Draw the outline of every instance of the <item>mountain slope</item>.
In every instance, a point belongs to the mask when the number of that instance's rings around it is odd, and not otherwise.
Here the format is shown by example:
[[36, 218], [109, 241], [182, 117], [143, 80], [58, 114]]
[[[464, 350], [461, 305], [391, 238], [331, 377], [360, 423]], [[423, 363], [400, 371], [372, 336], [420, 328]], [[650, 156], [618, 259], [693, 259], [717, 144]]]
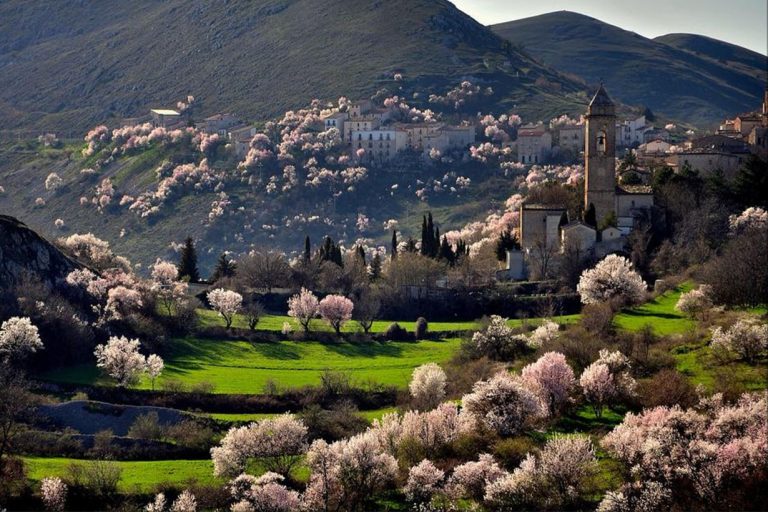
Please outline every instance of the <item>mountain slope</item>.
[[[9, 0], [0, 3], [0, 118], [5, 126], [43, 129], [84, 130], [111, 117], [141, 116], [151, 107], [170, 106], [190, 94], [196, 97], [200, 114], [231, 110], [251, 120], [262, 120], [308, 103], [311, 98], [334, 99], [341, 95], [365, 96], [390, 83], [393, 72], [402, 72], [409, 81], [441, 90], [471, 75], [503, 92], [498, 102], [524, 103], [550, 114], [565, 104], [564, 93], [578, 91], [582, 86], [541, 66], [444, 0], [323, 0], [232, 0], [225, 3], [196, 0], [155, 0], [119, 1], [62, 0], [58, 2]], [[558, 85], [554, 95], [533, 84], [540, 76]]]
[[[757, 108], [766, 82], [766, 56], [755, 57], [752, 52], [729, 44], [730, 58], [723, 62], [708, 55], [698, 55], [689, 49], [667, 44], [664, 39], [652, 40], [584, 15], [562, 11], [491, 26], [497, 34], [521, 46], [535, 57], [559, 70], [577, 75], [591, 83], [603, 80], [613, 96], [628, 104], [643, 104], [670, 117], [698, 124], [711, 124], [728, 115]], [[721, 43], [701, 53], [724, 53], [725, 43]]]
[[697, 34], [674, 33], [653, 38], [654, 41], [672, 46], [731, 66], [743, 66], [745, 70], [766, 70], [766, 57], [756, 52], [733, 44]]

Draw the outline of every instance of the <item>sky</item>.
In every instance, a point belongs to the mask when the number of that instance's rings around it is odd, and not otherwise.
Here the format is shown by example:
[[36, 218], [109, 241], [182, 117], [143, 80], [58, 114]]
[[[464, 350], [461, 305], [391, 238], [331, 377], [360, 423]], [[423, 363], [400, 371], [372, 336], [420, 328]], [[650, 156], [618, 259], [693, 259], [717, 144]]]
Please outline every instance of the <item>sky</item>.
[[494, 24], [556, 11], [565, 10], [576, 12], [590, 16], [650, 38], [670, 33], [696, 33], [736, 44], [764, 54], [768, 54], [768, 2], [762, 0], [556, 0], [450, 0], [460, 9], [485, 25]]

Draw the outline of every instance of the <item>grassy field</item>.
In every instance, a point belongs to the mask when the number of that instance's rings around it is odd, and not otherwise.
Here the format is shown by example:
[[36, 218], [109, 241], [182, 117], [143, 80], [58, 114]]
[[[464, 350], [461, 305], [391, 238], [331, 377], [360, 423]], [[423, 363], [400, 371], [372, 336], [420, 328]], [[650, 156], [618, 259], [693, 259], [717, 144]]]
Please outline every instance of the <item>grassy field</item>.
[[636, 307], [624, 310], [617, 314], [614, 319], [614, 323], [618, 328], [629, 331], [639, 331], [647, 325], [651, 326], [656, 335], [680, 334], [692, 330], [695, 326], [695, 322], [674, 309], [681, 293], [687, 292], [694, 287], [691, 283], [686, 283], [675, 289], [669, 291], [646, 303]]
[[[233, 422], [249, 422], [256, 421], [268, 418], [272, 418], [280, 414], [264, 413], [251, 414], [247, 413], [242, 414], [236, 413], [208, 413], [203, 415], [220, 421]], [[360, 411], [357, 414], [370, 422], [381, 417], [385, 414], [397, 411], [397, 407], [388, 407], [379, 409]]]
[[716, 359], [706, 339], [698, 343], [681, 345], [673, 348], [671, 352], [676, 361], [676, 366], [679, 371], [688, 377], [694, 385], [702, 385], [706, 388], [712, 390], [717, 382], [730, 382], [751, 391], [764, 389], [768, 388], [768, 368], [765, 358], [751, 365], [741, 361], [731, 361], [723, 362]]
[[[122, 492], [153, 492], [158, 485], [167, 483], [182, 485], [186, 485], [194, 481], [199, 484], [223, 484], [226, 480], [213, 477], [213, 465], [210, 459], [202, 460], [173, 460], [151, 461], [117, 461], [116, 463], [122, 470], [121, 477], [117, 489]], [[89, 461], [65, 458], [52, 458], [24, 457], [27, 466], [29, 479], [36, 482], [46, 477], [55, 476], [63, 477], [67, 476], [69, 467], [73, 464], [85, 465]]]
[[[282, 315], [265, 315], [258, 323], [257, 330], [281, 332], [284, 323], [288, 322], [295, 331], [301, 330], [301, 326], [290, 317]], [[437, 333], [446, 332], [457, 332], [478, 329], [480, 325], [475, 321], [462, 321], [458, 322], [428, 322], [429, 331]], [[225, 323], [220, 314], [208, 309], [198, 309], [199, 323], [204, 327], [210, 327], [215, 326], [224, 327]], [[383, 333], [394, 320], [378, 320], [372, 324], [371, 333]], [[312, 322], [311, 330], [323, 332], [332, 332], [332, 328], [319, 318]], [[559, 323], [564, 324], [574, 323], [581, 315], [565, 315], [553, 318]], [[341, 330], [348, 333], [362, 332], [362, 328], [355, 322], [347, 322]], [[233, 321], [233, 327], [247, 329], [248, 325], [244, 316], [237, 314]], [[411, 321], [395, 321], [401, 326], [413, 333], [416, 324], [415, 319]], [[512, 326], [517, 327], [523, 325], [523, 319], [511, 319], [507, 322]], [[532, 323], [537, 323], [542, 319], [528, 319]]]
[[[368, 343], [355, 344], [347, 343], [330, 344], [308, 341], [304, 342], [284, 341], [277, 343], [252, 343], [244, 341], [222, 341], [192, 338], [173, 340], [165, 357], [166, 368], [156, 385], [161, 386], [164, 381], [177, 380], [189, 385], [205, 382], [213, 384], [215, 393], [262, 393], [266, 382], [273, 381], [280, 387], [295, 387], [318, 384], [322, 373], [326, 370], [342, 371], [348, 373], [354, 381], [361, 384], [368, 382], [405, 387], [414, 368], [427, 362], [444, 363], [451, 359], [459, 346], [460, 340], [455, 338], [439, 341]], [[79, 365], [49, 372], [41, 377], [48, 380], [83, 384], [106, 383], [94, 365]], [[138, 386], [145, 389], [150, 387], [149, 382], [145, 381]]]

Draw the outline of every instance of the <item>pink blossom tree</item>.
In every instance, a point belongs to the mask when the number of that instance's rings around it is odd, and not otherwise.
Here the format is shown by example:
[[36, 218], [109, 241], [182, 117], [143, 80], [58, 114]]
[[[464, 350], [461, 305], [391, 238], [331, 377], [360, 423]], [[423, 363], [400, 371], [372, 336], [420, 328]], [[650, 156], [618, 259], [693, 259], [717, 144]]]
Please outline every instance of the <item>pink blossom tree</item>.
[[275, 418], [260, 420], [247, 426], [231, 428], [218, 446], [211, 449], [211, 454], [214, 465], [214, 471], [217, 476], [239, 474], [244, 470], [248, 460], [252, 458], [260, 458], [268, 470], [287, 475], [298, 462], [306, 449], [307, 429], [303, 422], [288, 414], [284, 414]]
[[340, 335], [340, 330], [344, 323], [351, 319], [354, 306], [353, 302], [349, 299], [340, 295], [328, 295], [319, 302], [318, 309], [321, 316], [335, 331], [337, 335]]
[[735, 353], [741, 358], [751, 363], [760, 355], [768, 352], [768, 324], [765, 324], [754, 318], [745, 317], [738, 320], [729, 328], [725, 330], [721, 327], [716, 327], [712, 332], [711, 347], [721, 349]]
[[207, 293], [208, 299], [213, 309], [219, 313], [224, 319], [226, 324], [226, 328], [230, 329], [234, 315], [242, 308], [243, 297], [239, 293], [221, 288], [217, 288]]
[[285, 476], [272, 472], [267, 472], [257, 478], [246, 475], [240, 475], [231, 487], [233, 496], [237, 501], [232, 507], [232, 512], [255, 512], [259, 511], [270, 512], [292, 512], [300, 509], [301, 504], [299, 493], [289, 489], [283, 484]]
[[464, 409], [478, 425], [495, 431], [501, 435], [514, 435], [524, 430], [546, 415], [546, 409], [537, 395], [529, 389], [519, 377], [512, 376], [505, 370], [494, 375], [491, 379], [476, 382], [471, 393], [463, 396], [462, 401]]
[[582, 304], [591, 304], [615, 301], [622, 305], [642, 303], [646, 294], [647, 286], [638, 273], [632, 269], [632, 264], [624, 257], [612, 254], [607, 256], [593, 268], [583, 272], [577, 286], [577, 290], [581, 297]]
[[521, 373], [523, 381], [532, 389], [537, 391], [548, 408], [550, 415], [555, 415], [563, 406], [567, 404], [571, 393], [574, 389], [576, 383], [573, 370], [567, 363], [564, 355], [556, 352], [547, 352], [534, 363], [530, 364], [523, 368]]
[[417, 465], [410, 468], [407, 482], [403, 489], [406, 499], [410, 502], [416, 504], [428, 503], [432, 498], [441, 488], [445, 473], [434, 465], [430, 460], [424, 459]]
[[539, 507], [560, 509], [575, 502], [577, 498], [586, 492], [587, 483], [597, 468], [597, 461], [591, 441], [587, 437], [573, 436], [558, 436], [550, 439], [538, 455], [529, 454], [515, 471], [496, 480], [487, 487], [486, 500], [490, 506], [496, 509]]
[[311, 321], [319, 314], [319, 302], [316, 296], [309, 290], [302, 288], [299, 293], [289, 298], [288, 303], [288, 315], [298, 321], [304, 329], [305, 333], [309, 333]]
[[28, 317], [12, 317], [0, 324], [0, 361], [6, 362], [23, 358], [27, 355], [36, 351], [44, 348], [37, 328]]
[[455, 500], [466, 499], [471, 499], [480, 503], [484, 498], [487, 486], [506, 474], [506, 472], [497, 464], [492, 455], [486, 453], [479, 455], [478, 460], [467, 462], [454, 468], [453, 472], [446, 486], [447, 494]]

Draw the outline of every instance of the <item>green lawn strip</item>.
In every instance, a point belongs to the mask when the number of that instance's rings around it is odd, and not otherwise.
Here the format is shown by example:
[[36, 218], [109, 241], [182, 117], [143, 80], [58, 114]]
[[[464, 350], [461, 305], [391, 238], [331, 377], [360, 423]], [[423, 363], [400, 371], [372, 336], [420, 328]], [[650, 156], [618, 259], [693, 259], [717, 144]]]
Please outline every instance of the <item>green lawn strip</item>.
[[709, 390], [713, 390], [719, 377], [726, 379], [734, 379], [746, 389], [751, 391], [764, 389], [768, 388], [768, 368], [765, 358], [751, 365], [741, 361], [731, 361], [723, 363], [716, 359], [706, 339], [698, 343], [679, 345], [671, 349], [671, 353], [676, 360], [676, 369], [687, 376], [693, 385], [701, 385]]
[[[214, 384], [214, 393], [253, 394], [262, 393], [267, 382], [271, 380], [281, 387], [290, 388], [319, 384], [321, 374], [327, 370], [347, 372], [356, 385], [371, 382], [405, 388], [414, 368], [428, 362], [444, 363], [450, 360], [458, 349], [461, 340], [456, 338], [437, 341], [403, 342], [332, 343], [284, 341], [277, 343], [252, 343], [244, 341], [225, 341], [191, 338], [172, 340], [165, 355], [165, 370], [155, 385], [159, 388], [165, 380], [178, 380], [190, 386], [202, 382]], [[101, 376], [94, 364], [87, 364], [55, 370], [40, 376], [45, 380], [91, 385], [110, 383]], [[150, 382], [145, 379], [137, 385], [141, 389], [150, 389]]]
[[[278, 413], [246, 413], [242, 414], [234, 413], [200, 413], [201, 416], [209, 417], [216, 420], [228, 422], [250, 422], [273, 418], [279, 415]], [[387, 407], [379, 409], [360, 411], [357, 414], [370, 422], [381, 417], [385, 414], [398, 411], [396, 407]]]
[[[294, 330], [300, 330], [301, 326], [292, 318], [285, 315], [265, 315], [260, 320], [257, 326], [257, 330], [274, 331], [281, 331], [285, 322], [289, 323]], [[429, 330], [433, 332], [460, 331], [465, 331], [477, 328], [477, 323], [473, 321], [463, 322], [429, 322]], [[224, 327], [225, 323], [221, 315], [214, 311], [206, 309], [198, 309], [198, 313], [200, 324], [205, 327], [219, 326]], [[411, 321], [378, 320], [373, 323], [371, 332], [378, 333], [386, 331], [390, 324], [395, 322], [412, 332], [416, 324], [415, 319]], [[333, 332], [332, 328], [321, 319], [314, 319], [310, 325], [312, 330], [323, 332]], [[233, 327], [244, 329], [248, 328], [247, 320], [243, 315], [237, 314], [233, 321]], [[342, 332], [362, 332], [362, 329], [357, 322], [351, 321], [343, 325]]]
[[[184, 485], [194, 482], [205, 485], [223, 485], [227, 480], [214, 477], [213, 472], [213, 462], [209, 459], [201, 460], [170, 460], [148, 461], [115, 461], [122, 471], [118, 487], [119, 492], [153, 492], [158, 485], [167, 483], [171, 484]], [[27, 466], [29, 479], [35, 482], [49, 476], [67, 477], [70, 464], [88, 464], [87, 460], [64, 458], [23, 457]]]
[[648, 302], [639, 306], [623, 310], [614, 317], [614, 325], [623, 330], [635, 332], [642, 330], [646, 325], [650, 325], [656, 335], [681, 334], [693, 329], [696, 322], [675, 310], [675, 306], [681, 294], [691, 290], [694, 285], [688, 281], [680, 286], [663, 294]]
[[[284, 323], [288, 322], [294, 330], [301, 330], [301, 326], [291, 317], [283, 315], [266, 315], [259, 320], [257, 330], [270, 331], [282, 331]], [[430, 332], [456, 332], [474, 330], [480, 328], [477, 321], [461, 321], [459, 322], [429, 322], [428, 327]], [[202, 327], [224, 327], [225, 323], [221, 315], [214, 311], [200, 308], [197, 313]], [[382, 333], [393, 323], [397, 323], [412, 333], [415, 328], [416, 321], [386, 320], [379, 320], [374, 322], [371, 329], [372, 333]], [[552, 320], [564, 325], [573, 324], [581, 318], [579, 314], [556, 316]], [[332, 328], [327, 323], [320, 319], [315, 319], [310, 326], [312, 330], [322, 332], [333, 332]], [[530, 319], [509, 319], [508, 324], [513, 327], [518, 327], [527, 322], [535, 325], [543, 321], [539, 317]], [[247, 329], [248, 325], [245, 317], [239, 314], [234, 317], [232, 326], [236, 328]], [[362, 328], [353, 320], [344, 325], [341, 332], [362, 332]]]

